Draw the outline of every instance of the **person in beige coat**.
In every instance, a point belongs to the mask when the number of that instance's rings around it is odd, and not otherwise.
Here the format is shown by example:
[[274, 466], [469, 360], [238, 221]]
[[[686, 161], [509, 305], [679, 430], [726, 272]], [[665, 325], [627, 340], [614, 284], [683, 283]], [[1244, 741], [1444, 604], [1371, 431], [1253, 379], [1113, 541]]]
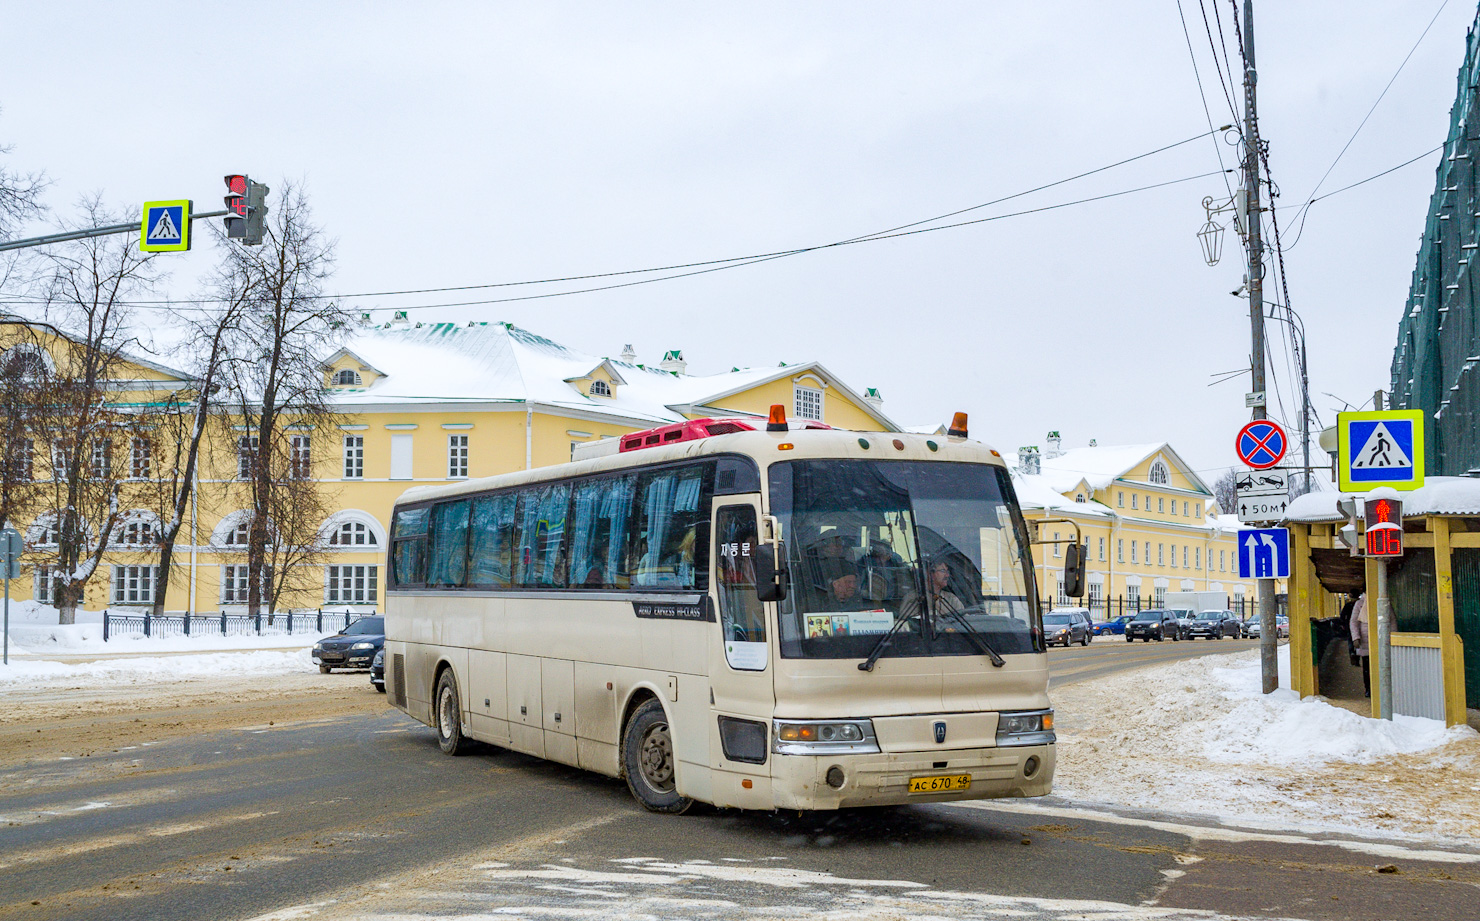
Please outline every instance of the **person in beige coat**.
[[1359, 596], [1351, 612], [1350, 623], [1351, 644], [1353, 655], [1359, 659], [1362, 672], [1365, 696], [1370, 697], [1370, 670], [1369, 627], [1365, 607], [1365, 594]]

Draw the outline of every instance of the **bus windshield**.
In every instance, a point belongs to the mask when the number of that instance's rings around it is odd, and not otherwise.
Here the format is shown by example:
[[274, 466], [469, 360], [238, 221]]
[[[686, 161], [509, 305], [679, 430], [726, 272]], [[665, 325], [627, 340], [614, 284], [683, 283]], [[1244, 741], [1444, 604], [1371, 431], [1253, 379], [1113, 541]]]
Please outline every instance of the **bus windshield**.
[[800, 460], [773, 464], [769, 471], [771, 510], [782, 521], [792, 585], [779, 609], [781, 655], [794, 658], [867, 658], [893, 629], [880, 656], [982, 655], [982, 642], [1001, 655], [1043, 651], [1026, 531], [1005, 468], [979, 464], [906, 461]]

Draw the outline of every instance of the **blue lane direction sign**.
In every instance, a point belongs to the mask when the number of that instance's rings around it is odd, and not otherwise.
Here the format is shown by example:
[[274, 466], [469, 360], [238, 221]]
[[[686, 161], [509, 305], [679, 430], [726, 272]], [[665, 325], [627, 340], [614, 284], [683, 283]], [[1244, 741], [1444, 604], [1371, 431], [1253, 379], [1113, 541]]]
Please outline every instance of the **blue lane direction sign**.
[[1261, 529], [1241, 529], [1238, 533], [1239, 578], [1265, 578], [1288, 579], [1290, 575], [1290, 545], [1288, 528], [1265, 528]]
[[1241, 462], [1252, 469], [1260, 470], [1276, 466], [1286, 454], [1288, 441], [1285, 431], [1279, 424], [1270, 420], [1255, 420], [1245, 425], [1240, 431], [1236, 439], [1236, 450]]

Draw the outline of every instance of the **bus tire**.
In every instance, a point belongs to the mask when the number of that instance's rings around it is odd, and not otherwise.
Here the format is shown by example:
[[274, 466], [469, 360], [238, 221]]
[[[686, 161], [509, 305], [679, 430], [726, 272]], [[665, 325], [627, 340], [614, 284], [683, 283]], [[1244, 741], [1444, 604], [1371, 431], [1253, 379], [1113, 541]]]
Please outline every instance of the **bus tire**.
[[461, 732], [460, 699], [457, 682], [450, 667], [443, 671], [438, 680], [433, 713], [438, 743], [442, 753], [455, 756], [466, 753], [470, 749], [472, 741]]
[[693, 800], [676, 792], [675, 760], [668, 718], [660, 702], [650, 698], [637, 707], [628, 723], [623, 736], [622, 759], [626, 782], [633, 796], [649, 811], [679, 815], [689, 809]]

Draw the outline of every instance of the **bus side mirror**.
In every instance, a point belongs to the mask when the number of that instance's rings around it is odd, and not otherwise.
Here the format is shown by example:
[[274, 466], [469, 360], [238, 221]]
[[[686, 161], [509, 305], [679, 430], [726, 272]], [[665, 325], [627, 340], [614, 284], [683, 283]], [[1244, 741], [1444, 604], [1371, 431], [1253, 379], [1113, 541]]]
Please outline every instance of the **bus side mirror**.
[[782, 601], [786, 596], [788, 576], [785, 560], [784, 541], [777, 541], [760, 544], [754, 563], [757, 597], [762, 602]]
[[1087, 546], [1082, 546], [1077, 543], [1070, 543], [1066, 552], [1062, 583], [1064, 587], [1064, 594], [1069, 597], [1080, 598], [1084, 595], [1085, 585]]

